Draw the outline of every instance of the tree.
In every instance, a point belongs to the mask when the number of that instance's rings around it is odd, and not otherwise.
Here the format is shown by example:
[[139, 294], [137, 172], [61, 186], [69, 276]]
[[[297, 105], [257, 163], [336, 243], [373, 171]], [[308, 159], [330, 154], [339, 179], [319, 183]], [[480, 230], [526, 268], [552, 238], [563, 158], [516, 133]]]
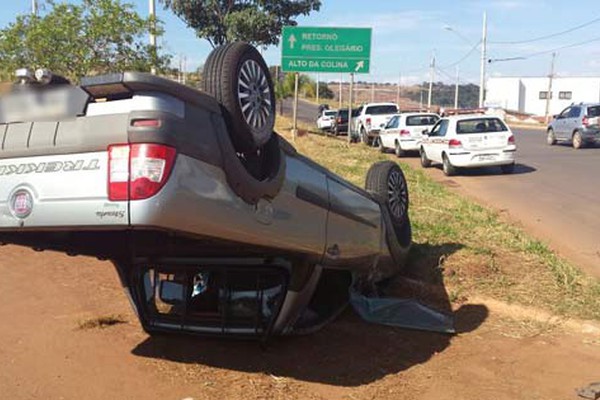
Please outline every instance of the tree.
[[[134, 9], [133, 4], [124, 4], [117, 0], [84, 0], [77, 4], [47, 2], [49, 10], [38, 16], [26, 15], [17, 16], [16, 20], [0, 31], [0, 76], [9, 77], [17, 68], [28, 67], [34, 68], [43, 67], [74, 80], [86, 75], [128, 70], [149, 71], [153, 64], [160, 70], [166, 68], [170, 61], [170, 56], [165, 54], [160, 55], [158, 51], [145, 43], [146, 36], [152, 27], [151, 20], [142, 18]], [[155, 33], [161, 34], [160, 23], [154, 21], [157, 27]]]
[[162, 0], [164, 4], [196, 31], [199, 37], [207, 39], [213, 47], [240, 40], [258, 46], [277, 45], [284, 26], [289, 25], [296, 26], [295, 17], [301, 15], [307, 15], [313, 11], [319, 11], [321, 4], [321, 0]]

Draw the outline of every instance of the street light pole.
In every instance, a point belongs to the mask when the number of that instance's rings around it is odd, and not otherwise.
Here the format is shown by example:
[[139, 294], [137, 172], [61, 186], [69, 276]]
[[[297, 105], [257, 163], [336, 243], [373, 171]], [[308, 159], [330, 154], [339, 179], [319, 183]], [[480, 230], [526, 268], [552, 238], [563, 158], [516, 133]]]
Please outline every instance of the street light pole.
[[32, 8], [32, 15], [37, 15], [37, 0], [32, 0], [31, 4]]
[[430, 65], [430, 73], [429, 90], [428, 94], [427, 111], [431, 111], [432, 96], [433, 82], [435, 78], [435, 53], [433, 53], [432, 58]]
[[486, 62], [487, 33], [487, 13], [484, 11], [483, 18], [482, 45], [481, 50], [480, 80], [479, 101], [479, 108], [482, 108], [484, 106], [485, 84]]
[[456, 110], [458, 109], [458, 105], [459, 87], [459, 67], [457, 64], [456, 69], [456, 79], [455, 90], [454, 109]]
[[[156, 34], [155, 36], [156, 23], [155, 25], [156, 11], [155, 0], [149, 0], [149, 12], [151, 20], [150, 34], [149, 37], [150, 45], [152, 49], [153, 53], [153, 59], [156, 52]], [[153, 63], [151, 67], [151, 73], [156, 76], [156, 67], [154, 64], [154, 58]]]

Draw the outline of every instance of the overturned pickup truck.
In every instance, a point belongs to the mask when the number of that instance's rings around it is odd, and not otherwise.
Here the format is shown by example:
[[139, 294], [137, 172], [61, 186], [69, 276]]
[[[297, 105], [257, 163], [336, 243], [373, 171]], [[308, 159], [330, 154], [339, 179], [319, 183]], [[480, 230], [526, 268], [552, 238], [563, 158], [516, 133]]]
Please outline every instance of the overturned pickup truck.
[[271, 79], [261, 55], [246, 43], [233, 43], [216, 49], [206, 60], [202, 92], [149, 74], [131, 72], [86, 78], [77, 86], [44, 70], [20, 70], [12, 90], [0, 99], [0, 242], [111, 260], [144, 329], [151, 334], [167, 332], [266, 337], [272, 334], [311, 333], [337, 315], [347, 303], [349, 285], [359, 282], [369, 284], [392, 276], [403, 268], [411, 240], [406, 180], [397, 164], [386, 162], [374, 164], [367, 174], [365, 189], [356, 187], [302, 155], [273, 131], [275, 98]]

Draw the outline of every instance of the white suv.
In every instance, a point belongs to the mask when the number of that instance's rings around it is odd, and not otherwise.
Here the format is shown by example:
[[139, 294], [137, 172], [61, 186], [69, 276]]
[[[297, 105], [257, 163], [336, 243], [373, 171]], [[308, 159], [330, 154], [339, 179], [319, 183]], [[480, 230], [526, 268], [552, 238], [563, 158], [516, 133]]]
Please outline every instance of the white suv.
[[379, 149], [383, 152], [393, 149], [398, 157], [404, 156], [407, 151], [419, 151], [423, 132], [435, 124], [440, 118], [437, 114], [429, 113], [403, 113], [392, 117], [380, 132], [379, 141]]
[[424, 133], [420, 148], [421, 163], [423, 167], [427, 168], [434, 162], [442, 163], [444, 174], [451, 175], [456, 173], [458, 168], [472, 168], [494, 166], [500, 166], [503, 173], [509, 174], [514, 171], [516, 147], [514, 135], [505, 123], [497, 117], [478, 115], [464, 115], [440, 119], [429, 132]]

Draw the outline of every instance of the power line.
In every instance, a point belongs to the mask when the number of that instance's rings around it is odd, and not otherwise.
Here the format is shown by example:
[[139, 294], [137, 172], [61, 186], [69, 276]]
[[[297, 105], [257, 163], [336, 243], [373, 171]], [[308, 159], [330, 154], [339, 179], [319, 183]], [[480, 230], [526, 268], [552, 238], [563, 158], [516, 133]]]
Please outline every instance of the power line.
[[597, 18], [577, 26], [570, 28], [566, 30], [547, 35], [525, 40], [511, 41], [491, 41], [488, 43], [497, 44], [504, 44], [508, 45], [521, 44], [529, 43], [543, 40], [555, 37], [569, 33], [578, 30], [595, 23], [600, 22], [600, 17]]
[[458, 60], [450, 64], [444, 66], [441, 68], [447, 69], [455, 66], [460, 64], [461, 63], [473, 54], [474, 51], [478, 48], [481, 43], [481, 39], [462, 57]]
[[596, 38], [591, 39], [559, 47], [551, 49], [520, 56], [526, 59], [538, 56], [552, 53], [557, 51], [566, 49], [580, 46], [595, 42], [600, 41], [600, 37], [596, 37]]

